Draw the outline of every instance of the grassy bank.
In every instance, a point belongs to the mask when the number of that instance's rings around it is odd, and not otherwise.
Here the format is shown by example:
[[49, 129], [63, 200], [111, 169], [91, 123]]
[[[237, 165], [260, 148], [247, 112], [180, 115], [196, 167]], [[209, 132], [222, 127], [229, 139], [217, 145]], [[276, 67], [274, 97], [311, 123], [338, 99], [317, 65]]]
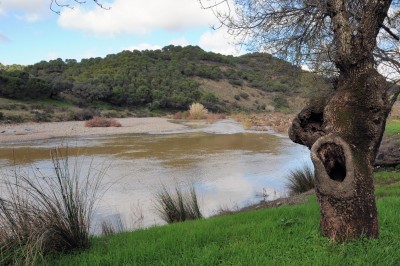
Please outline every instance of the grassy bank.
[[214, 265], [218, 264], [227, 265], [383, 265], [398, 265], [400, 258], [398, 251], [400, 244], [400, 227], [398, 223], [398, 216], [400, 209], [400, 173], [388, 171], [377, 171], [376, 176], [377, 191], [376, 191], [381, 233], [380, 238], [371, 240], [366, 239], [339, 244], [331, 242], [319, 234], [319, 211], [315, 196], [311, 196], [305, 204], [253, 211], [195, 221], [180, 223], [132, 232], [121, 233], [113, 236], [92, 238], [92, 248], [83, 252], [55, 257], [46, 259], [49, 265]]
[[400, 139], [400, 120], [396, 119], [391, 119], [393, 120], [388, 120], [386, 125], [385, 132], [387, 135], [393, 137], [398, 140]]
[[0, 97], [0, 123], [46, 122], [73, 121], [78, 121], [87, 120], [95, 116], [112, 117], [116, 118], [129, 117], [160, 116], [165, 115], [166, 111], [154, 110], [150, 110], [144, 107], [136, 108], [124, 108], [113, 106], [107, 103], [99, 101], [95, 101], [89, 104], [81, 105], [74, 104], [68, 101], [63, 100], [45, 99], [41, 100], [37, 99], [24, 100], [10, 99]]

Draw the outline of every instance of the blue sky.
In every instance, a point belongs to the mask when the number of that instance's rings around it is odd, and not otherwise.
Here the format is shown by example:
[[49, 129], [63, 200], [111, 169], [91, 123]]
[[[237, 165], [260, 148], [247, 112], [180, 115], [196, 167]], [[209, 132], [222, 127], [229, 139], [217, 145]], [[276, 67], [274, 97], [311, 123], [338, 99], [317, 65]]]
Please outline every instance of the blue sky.
[[[202, 10], [198, 0], [113, 0], [103, 1], [104, 5], [112, 8], [108, 10], [104, 10], [93, 4], [92, 0], [87, 0], [86, 4], [81, 5], [75, 4], [74, 9], [58, 8], [60, 15], [55, 14], [49, 7], [52, 0], [0, 0], [0, 64], [19, 64], [28, 65], [44, 60], [49, 60], [58, 58], [79, 60], [83, 58], [96, 57], [127, 50], [157, 49], [170, 44], [179, 45], [198, 45], [206, 50], [226, 54], [239, 54], [238, 48], [233, 45], [234, 39], [223, 29], [215, 31], [209, 27], [218, 23], [211, 10]], [[59, 0], [60, 3], [67, 3], [74, 5], [74, 0]]]

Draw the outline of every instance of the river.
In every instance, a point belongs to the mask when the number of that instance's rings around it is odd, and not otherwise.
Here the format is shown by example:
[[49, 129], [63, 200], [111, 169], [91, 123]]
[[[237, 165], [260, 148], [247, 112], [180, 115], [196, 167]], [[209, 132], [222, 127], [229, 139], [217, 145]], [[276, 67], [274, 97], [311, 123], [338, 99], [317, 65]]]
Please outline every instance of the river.
[[310, 164], [308, 149], [292, 142], [285, 136], [268, 132], [259, 132], [246, 130], [238, 123], [232, 120], [222, 120], [213, 124], [191, 123], [186, 129], [162, 134], [141, 134], [42, 140], [13, 144], [0, 144], [0, 165], [3, 173], [16, 168], [20, 171], [28, 171], [33, 168], [45, 173], [52, 172], [50, 150], [56, 147], [68, 147], [69, 160], [77, 158], [79, 163], [83, 164], [83, 168], [91, 162], [94, 166], [107, 168], [103, 182], [108, 189], [102, 197], [95, 214], [96, 221], [122, 217], [127, 227], [142, 226], [150, 226], [162, 223], [156, 214], [154, 207], [154, 195], [162, 184], [172, 188], [179, 184], [184, 188], [194, 183], [204, 215], [209, 216], [217, 213], [219, 209], [241, 207], [264, 199], [270, 200], [287, 195], [285, 187], [286, 177], [289, 171], [304, 164]]

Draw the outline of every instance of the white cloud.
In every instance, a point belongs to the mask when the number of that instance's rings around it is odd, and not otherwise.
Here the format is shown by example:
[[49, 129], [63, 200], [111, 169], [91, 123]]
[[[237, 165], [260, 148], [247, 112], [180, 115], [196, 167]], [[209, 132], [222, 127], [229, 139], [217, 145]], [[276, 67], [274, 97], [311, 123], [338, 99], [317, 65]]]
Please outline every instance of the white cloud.
[[85, 5], [72, 9], [66, 9], [62, 10], [58, 23], [64, 28], [81, 30], [99, 35], [111, 36], [125, 33], [146, 34], [155, 30], [179, 31], [180, 30], [200, 26], [208, 26], [216, 22], [216, 19], [210, 10], [205, 10], [201, 9], [199, 2], [194, 0], [176, 0], [172, 1], [160, 0], [116, 0], [110, 4], [111, 10], [106, 10], [96, 7], [90, 10], [83, 9]]
[[226, 55], [239, 55], [243, 53], [238, 46], [235, 46], [236, 41], [234, 37], [230, 35], [222, 28], [214, 31], [209, 31], [200, 36], [199, 46], [205, 50]]
[[0, 3], [0, 14], [5, 15], [11, 11], [18, 11], [20, 15], [16, 15], [16, 18], [25, 20], [29, 22], [33, 22], [38, 20], [46, 14], [50, 14], [49, 4], [51, 0], [2, 0]]
[[[157, 50], [162, 49], [163, 45], [145, 43], [141, 43], [137, 45], [133, 45], [122, 49], [123, 50], [127, 50], [131, 51], [136, 50], [142, 51], [147, 50]], [[184, 37], [179, 37], [181, 38], [173, 39], [167, 44], [165, 46], [170, 44], [178, 46], [185, 46], [189, 45], [189, 41]]]
[[93, 58], [97, 57], [97, 54], [96, 49], [89, 49], [91, 50], [87, 50], [84, 54], [82, 58]]
[[146, 43], [142, 43], [142, 44], [132, 46], [122, 49], [125, 50], [131, 50], [129, 51], [137, 50], [141, 51], [146, 50], [155, 50], [163, 48], [159, 45], [154, 45]]
[[174, 39], [169, 42], [173, 45], [178, 46], [186, 46], [190, 44], [188, 40], [184, 37], [182, 35], [182, 37], [175, 39]]
[[31, 23], [37, 21], [41, 19], [40, 15], [36, 14], [23, 14], [25, 15], [20, 16], [22, 15], [17, 15], [16, 18], [22, 20], [24, 20]]
[[57, 53], [53, 51], [52, 51], [48, 53], [47, 58], [48, 62], [50, 60], [54, 60], [58, 58]]

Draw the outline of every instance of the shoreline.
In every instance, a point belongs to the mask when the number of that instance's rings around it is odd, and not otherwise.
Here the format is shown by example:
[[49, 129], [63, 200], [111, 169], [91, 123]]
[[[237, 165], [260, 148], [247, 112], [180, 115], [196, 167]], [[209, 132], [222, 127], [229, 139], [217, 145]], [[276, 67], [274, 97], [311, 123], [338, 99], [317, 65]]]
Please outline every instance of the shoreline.
[[154, 133], [160, 133], [188, 128], [187, 126], [171, 122], [172, 119], [156, 117], [147, 117], [145, 118], [118, 118], [117, 120], [121, 123], [122, 127], [85, 127], [85, 121], [48, 122], [38, 123], [34, 122], [30, 122], [18, 124], [0, 124], [0, 144], [17, 143], [28, 141], [41, 140], [56, 138], [71, 137], [112, 135], [129, 134]]

